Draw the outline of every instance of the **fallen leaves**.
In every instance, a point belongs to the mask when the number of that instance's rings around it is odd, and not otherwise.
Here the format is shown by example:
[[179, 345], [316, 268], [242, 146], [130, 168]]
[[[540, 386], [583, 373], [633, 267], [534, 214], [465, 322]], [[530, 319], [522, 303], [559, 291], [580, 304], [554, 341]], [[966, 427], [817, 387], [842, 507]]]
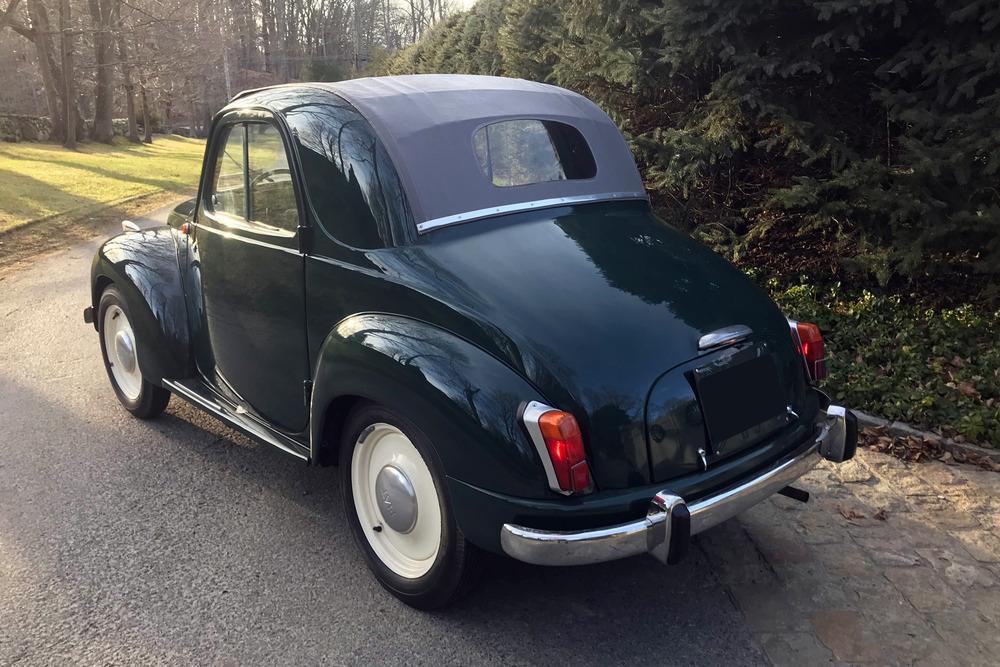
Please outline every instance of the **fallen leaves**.
[[866, 519], [865, 515], [851, 508], [842, 506], [838, 504], [836, 507], [839, 513], [847, 520], [854, 521], [861, 519]]
[[905, 436], [891, 434], [884, 428], [862, 429], [859, 435], [859, 445], [890, 455], [905, 461], [920, 463], [935, 460], [951, 465], [962, 463], [969, 463], [994, 472], [1000, 472], [1000, 464], [988, 456], [972, 452], [950, 451], [945, 448], [940, 439], [931, 437]]

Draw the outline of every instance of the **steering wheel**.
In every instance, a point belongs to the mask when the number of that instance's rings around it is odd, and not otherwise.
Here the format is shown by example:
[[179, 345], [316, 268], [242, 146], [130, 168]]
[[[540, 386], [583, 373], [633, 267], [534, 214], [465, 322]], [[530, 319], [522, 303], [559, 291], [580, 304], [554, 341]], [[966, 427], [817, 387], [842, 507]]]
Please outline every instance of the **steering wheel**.
[[273, 177], [277, 175], [284, 174], [290, 175], [290, 169], [286, 168], [278, 168], [276, 169], [266, 170], [253, 177], [250, 183], [251, 187], [257, 184], [266, 180], [266, 182], [273, 182]]

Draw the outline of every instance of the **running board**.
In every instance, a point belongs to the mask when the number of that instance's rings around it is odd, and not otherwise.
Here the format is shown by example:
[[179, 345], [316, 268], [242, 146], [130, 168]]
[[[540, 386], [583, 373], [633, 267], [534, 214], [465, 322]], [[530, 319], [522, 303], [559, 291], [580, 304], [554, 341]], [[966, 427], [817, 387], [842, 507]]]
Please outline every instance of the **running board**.
[[308, 462], [309, 458], [302, 445], [262, 424], [248, 414], [241, 414], [233, 407], [229, 407], [212, 395], [210, 389], [199, 382], [200, 387], [192, 387], [180, 381], [163, 379], [162, 384], [174, 393], [226, 423], [230, 426], [250, 437], [276, 448], [295, 457]]

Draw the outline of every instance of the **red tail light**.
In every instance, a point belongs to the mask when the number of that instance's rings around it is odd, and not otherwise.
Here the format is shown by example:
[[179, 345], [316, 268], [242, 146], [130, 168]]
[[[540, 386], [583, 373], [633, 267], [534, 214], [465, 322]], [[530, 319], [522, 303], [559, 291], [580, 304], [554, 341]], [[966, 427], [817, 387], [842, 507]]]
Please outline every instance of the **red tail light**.
[[584, 493], [592, 491], [594, 485], [585, 452], [583, 440], [580, 429], [574, 417], [569, 413], [557, 410], [533, 401], [526, 408], [523, 416], [524, 422], [543, 461], [550, 488], [563, 494]]
[[795, 331], [810, 378], [814, 381], [819, 381], [827, 376], [825, 348], [822, 335], [818, 326], [811, 323], [795, 322]]

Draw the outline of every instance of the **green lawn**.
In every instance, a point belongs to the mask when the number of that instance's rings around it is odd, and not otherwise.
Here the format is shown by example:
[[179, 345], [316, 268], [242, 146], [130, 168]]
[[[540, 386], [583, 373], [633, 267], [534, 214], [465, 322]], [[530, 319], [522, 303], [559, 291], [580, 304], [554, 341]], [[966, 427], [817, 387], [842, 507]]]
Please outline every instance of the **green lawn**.
[[186, 192], [197, 186], [204, 149], [204, 141], [174, 136], [156, 136], [152, 145], [134, 145], [118, 139], [114, 145], [82, 144], [78, 151], [70, 151], [56, 144], [34, 143], [0, 144], [0, 233], [40, 220], [63, 214], [80, 214], [139, 196], [161, 192]]

